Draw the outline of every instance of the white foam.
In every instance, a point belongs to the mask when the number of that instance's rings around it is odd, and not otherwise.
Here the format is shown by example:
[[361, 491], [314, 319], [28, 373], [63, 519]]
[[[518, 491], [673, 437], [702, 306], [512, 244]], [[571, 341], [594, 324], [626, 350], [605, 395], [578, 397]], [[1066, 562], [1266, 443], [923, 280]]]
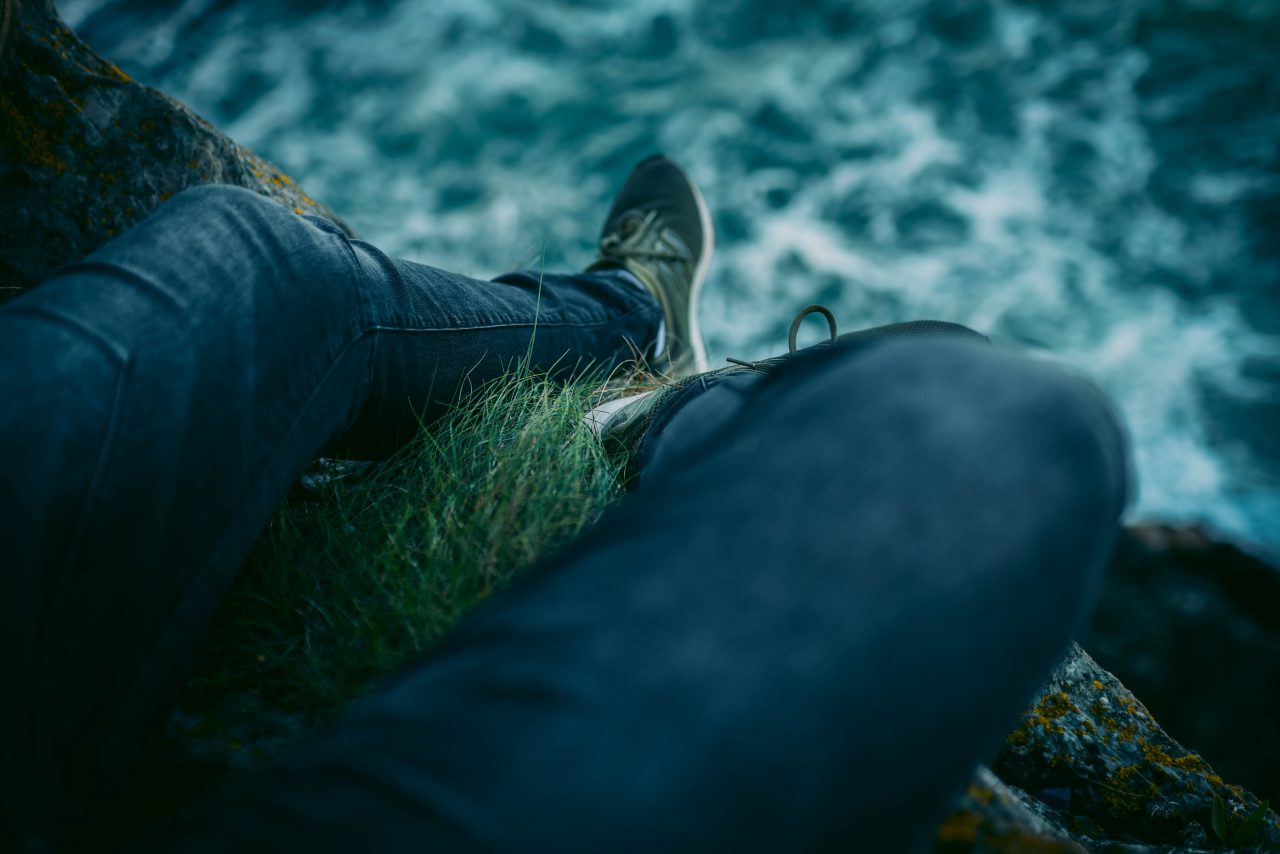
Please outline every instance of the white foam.
[[[947, 46], [927, 29], [925, 12], [946, 0], [868, 0], [857, 7], [866, 29], [839, 40], [802, 27], [735, 48], [708, 42], [696, 28], [725, 22], [691, 0], [643, 0], [627, 4], [538, 4], [499, 0], [402, 0], [381, 13], [356, 4], [320, 10], [300, 18], [216, 8], [206, 0], [185, 0], [174, 14], [117, 46], [131, 62], [166, 69], [164, 86], [214, 118], [231, 82], [250, 72], [266, 82], [265, 91], [228, 123], [228, 132], [284, 166], [388, 251], [482, 276], [550, 256], [584, 264], [611, 193], [630, 159], [662, 147], [698, 178], [715, 213], [746, 222], [746, 240], [723, 236], [703, 298], [702, 325], [713, 354], [752, 358], [778, 352], [793, 311], [823, 293], [846, 329], [923, 317], [955, 320], [1081, 368], [1114, 396], [1132, 431], [1142, 490], [1136, 515], [1206, 519], [1232, 532], [1280, 544], [1280, 472], [1256, 473], [1268, 463], [1208, 421], [1198, 389], [1207, 387], [1264, 403], [1274, 389], [1242, 374], [1245, 359], [1276, 353], [1278, 342], [1252, 329], [1231, 294], [1212, 291], [1218, 276], [1248, 254], [1237, 217], [1192, 220], [1158, 206], [1147, 189], [1161, 164], [1143, 118], [1177, 105], [1139, 92], [1149, 57], [1121, 36], [1082, 36], [1065, 29], [1052, 7], [994, 1], [993, 33], [976, 45]], [[1224, 169], [1203, 171], [1192, 183], [1195, 199], [1225, 210], [1273, 178]], [[674, 52], [657, 60], [632, 56], [659, 14], [668, 16], [676, 33]], [[534, 119], [525, 133], [500, 130], [504, 98], [526, 103]], [[752, 118], [767, 105], [800, 128], [799, 137], [756, 127]], [[378, 142], [417, 135], [427, 156], [394, 159]], [[547, 51], [517, 42], [535, 26], [552, 32], [566, 47]], [[111, 0], [65, 0], [62, 11], [73, 25]], [[193, 49], [181, 37], [193, 17], [208, 16], [207, 40]], [[460, 184], [478, 188], [474, 199], [445, 211], [444, 188]], [[973, 89], [969, 74], [992, 74], [996, 90]], [[931, 93], [936, 86], [970, 94], [946, 100]], [[986, 118], [1006, 107], [1008, 130]]]

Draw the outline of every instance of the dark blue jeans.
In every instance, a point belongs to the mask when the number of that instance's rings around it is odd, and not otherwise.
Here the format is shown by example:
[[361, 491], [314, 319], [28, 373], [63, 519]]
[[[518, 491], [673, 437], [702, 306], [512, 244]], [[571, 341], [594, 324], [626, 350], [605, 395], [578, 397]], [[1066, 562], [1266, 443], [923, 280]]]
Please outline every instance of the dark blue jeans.
[[[196, 808], [151, 844], [186, 849], [631, 849], [901, 847], [927, 833], [935, 813], [999, 736], [1064, 649], [1104, 568], [1126, 491], [1125, 444], [1106, 401], [1088, 385], [1051, 367], [980, 343], [942, 336], [826, 351], [766, 376], [711, 383], [665, 420], [638, 490], [589, 534], [473, 614], [446, 644], [411, 665], [286, 760]], [[127, 235], [0, 311], [0, 522], [4, 674], [13, 702], [3, 704], [3, 798], [12, 823], [27, 829], [66, 822], [121, 783], [140, 735], [175, 695], [196, 642], [257, 533], [307, 462], [328, 448], [365, 456], [387, 452], [471, 383], [495, 376], [526, 354], [535, 369], [606, 367], [653, 342], [659, 311], [647, 294], [613, 273], [475, 281], [400, 261], [237, 189], [206, 188], [181, 194]]]

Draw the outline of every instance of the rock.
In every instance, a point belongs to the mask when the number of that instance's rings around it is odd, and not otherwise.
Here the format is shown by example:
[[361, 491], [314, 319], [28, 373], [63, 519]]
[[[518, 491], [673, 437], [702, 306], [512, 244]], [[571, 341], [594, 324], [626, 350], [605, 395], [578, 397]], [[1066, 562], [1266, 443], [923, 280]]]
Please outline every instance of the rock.
[[1239, 786], [1226, 783], [1200, 755], [1187, 750], [1169, 736], [1131, 692], [1075, 645], [1043, 689], [1040, 697], [1004, 742], [991, 767], [1004, 782], [1058, 804], [1066, 825], [1091, 850], [1099, 840], [1136, 841], [1151, 845], [1218, 845], [1218, 835], [1213, 828], [1214, 800], [1220, 799], [1226, 838], [1249, 846], [1280, 847], [1280, 815], [1266, 810], [1252, 832], [1244, 825], [1260, 806], [1260, 800]]
[[951, 813], [940, 825], [937, 836], [937, 851], [942, 852], [971, 852], [975, 854], [994, 854], [1005, 852], [1041, 852], [1045, 854], [1083, 854], [1086, 850], [1063, 825], [1061, 819], [1025, 792], [1004, 783], [988, 768], [980, 767], [964, 795], [959, 798]]
[[1280, 571], [1237, 545], [1216, 539], [1201, 529], [1146, 525], [1127, 529], [1119, 544], [1091, 629], [1081, 641], [1098, 662], [1134, 691], [1173, 737], [1212, 760], [1215, 768], [1225, 777], [1280, 805]]
[[[1280, 850], [1280, 822], [1274, 812], [1258, 810], [1257, 792], [1271, 798], [1280, 768], [1276, 744], [1280, 739], [1280, 571], [1260, 556], [1194, 528], [1139, 524], [1123, 531], [1087, 644], [1107, 657], [1115, 671], [1145, 699], [1162, 703], [1154, 715], [1115, 677], [1076, 646], [1000, 750], [991, 770], [981, 769], [937, 832], [940, 851], [1159, 851]], [[1190, 741], [1222, 769], [1230, 762], [1229, 786], [1201, 756], [1182, 745]], [[1215, 794], [1221, 806], [1222, 836], [1213, 826]], [[1182, 743], [1156, 723], [1157, 718], [1186, 736]], [[1245, 828], [1250, 815], [1260, 818], [1255, 831]]]
[[278, 201], [298, 213], [311, 213], [326, 217], [352, 233], [333, 212], [310, 197], [283, 171], [231, 140], [185, 106], [156, 89], [139, 84], [114, 65], [98, 56], [62, 23], [49, 0], [0, 0], [0, 191], [0, 300], [37, 284], [58, 267], [82, 257], [148, 215], [160, 203], [186, 187], [206, 183], [227, 183], [249, 188]]

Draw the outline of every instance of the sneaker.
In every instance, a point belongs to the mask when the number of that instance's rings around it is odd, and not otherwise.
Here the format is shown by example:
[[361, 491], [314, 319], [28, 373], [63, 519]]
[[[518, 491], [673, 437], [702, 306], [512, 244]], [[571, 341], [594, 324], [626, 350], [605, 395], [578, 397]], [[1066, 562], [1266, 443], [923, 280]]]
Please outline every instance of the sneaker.
[[[990, 338], [962, 325], [947, 321], [925, 320], [912, 321], [881, 326], [844, 334], [838, 334], [836, 317], [828, 308], [819, 304], [812, 304], [803, 308], [793, 319], [788, 336], [788, 353], [755, 361], [748, 361], [727, 357], [732, 366], [719, 370], [728, 371], [747, 369], [766, 373], [799, 356], [813, 355], [831, 347], [852, 347], [890, 338], [901, 339], [947, 335], [976, 339], [990, 344]], [[820, 314], [826, 319], [830, 336], [829, 340], [797, 350], [797, 336], [802, 323], [810, 314]]]
[[588, 412], [585, 419], [587, 424], [602, 442], [608, 454], [628, 460], [622, 481], [629, 482], [636, 474], [640, 447], [658, 415], [671, 404], [682, 397], [685, 390], [698, 383], [704, 387], [721, 375], [745, 371], [767, 373], [796, 356], [796, 339], [801, 323], [811, 313], [821, 313], [827, 319], [832, 339], [820, 345], [814, 345], [813, 349], [843, 343], [838, 335], [834, 315], [824, 305], [805, 306], [794, 319], [790, 330], [788, 354], [751, 362], [728, 357], [730, 365], [711, 371], [702, 371], [666, 385], [659, 389], [612, 400], [598, 406]]
[[698, 297], [714, 247], [714, 234], [709, 212], [698, 188], [678, 166], [660, 154], [649, 157], [637, 165], [615, 199], [602, 230], [597, 259], [588, 270], [625, 268], [654, 296], [663, 310], [664, 335], [660, 336], [659, 350], [649, 364], [656, 370], [671, 377], [687, 376], [709, 370], [697, 317]]
[[[927, 338], [942, 335], [965, 338], [990, 343], [987, 337], [959, 324], [930, 320], [912, 321], [839, 334], [834, 314], [825, 306], [814, 304], [805, 307], [796, 315], [790, 327], [787, 353], [755, 361], [728, 358], [729, 365], [715, 370], [688, 377], [657, 390], [630, 397], [616, 399], [593, 410], [587, 415], [587, 423], [600, 439], [609, 453], [628, 460], [623, 479], [625, 483], [637, 475], [641, 448], [656, 422], [665, 421], [673, 408], [678, 409], [689, 396], [717, 382], [719, 376], [746, 371], [767, 374], [798, 358], [816, 356], [834, 347], [852, 348], [891, 338]], [[810, 314], [820, 314], [826, 319], [829, 330], [829, 340], [797, 350], [797, 336], [802, 323]]]

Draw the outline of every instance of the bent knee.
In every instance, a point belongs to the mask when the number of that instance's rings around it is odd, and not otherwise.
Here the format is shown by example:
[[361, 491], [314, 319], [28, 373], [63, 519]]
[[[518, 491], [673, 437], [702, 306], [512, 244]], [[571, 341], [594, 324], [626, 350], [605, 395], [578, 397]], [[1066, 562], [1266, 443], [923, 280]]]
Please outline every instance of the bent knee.
[[1126, 435], [1108, 399], [1087, 380], [1053, 364], [976, 340], [941, 336], [933, 339], [889, 340], [864, 349], [832, 354], [808, 367], [779, 372], [762, 397], [779, 397], [778, 406], [829, 422], [839, 422], [841, 431], [867, 430], [897, 448], [910, 447], [918, 461], [932, 460], [939, 465], [977, 453], [987, 460], [988, 469], [1009, 472], [1062, 471], [1064, 479], [1086, 474], [1085, 481], [1105, 485], [1106, 502], [1114, 500], [1117, 517], [1127, 500], [1130, 481]]
[[886, 396], [908, 395], [919, 409], [927, 411], [938, 429], [952, 436], [1005, 436], [1009, 440], [1003, 451], [1040, 458], [1040, 464], [1081, 466], [1090, 469], [1117, 494], [1117, 516], [1129, 497], [1130, 482], [1127, 434], [1112, 403], [1091, 381], [1065, 367], [1004, 348], [956, 338], [945, 340], [888, 342], [863, 355], [865, 370], [880, 371], [891, 388], [884, 391]]

